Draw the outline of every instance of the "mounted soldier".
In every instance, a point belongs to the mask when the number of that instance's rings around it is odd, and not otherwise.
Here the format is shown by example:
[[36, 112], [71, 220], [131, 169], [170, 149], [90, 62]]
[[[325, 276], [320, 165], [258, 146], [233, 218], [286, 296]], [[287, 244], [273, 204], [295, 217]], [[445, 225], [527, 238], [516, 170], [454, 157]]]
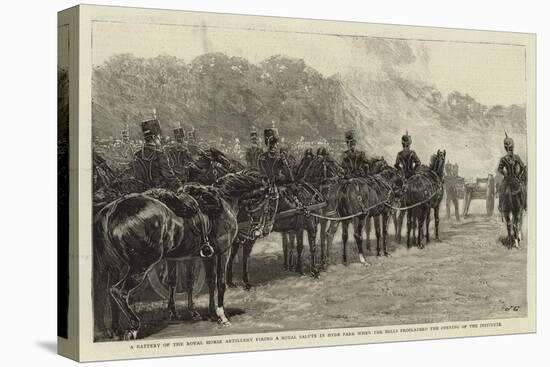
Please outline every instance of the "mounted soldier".
[[157, 188], [161, 187], [176, 191], [182, 187], [182, 183], [170, 166], [168, 157], [161, 147], [161, 128], [158, 120], [155, 116], [153, 119], [144, 121], [141, 123], [144, 139], [144, 146], [134, 154], [134, 159], [131, 165], [136, 179], [140, 181], [148, 188]]
[[405, 135], [402, 136], [402, 142], [403, 150], [397, 154], [396, 161], [394, 166], [400, 171], [405, 179], [407, 179], [413, 175], [419, 166], [420, 168], [421, 162], [414, 150], [410, 149], [412, 142], [412, 138], [407, 131]]
[[174, 129], [173, 128], [173, 132], [175, 144], [170, 147], [167, 151], [171, 166], [177, 176], [184, 182], [186, 182], [188, 178], [187, 166], [191, 161], [191, 155], [189, 151], [186, 146], [185, 137], [185, 131], [181, 126]]
[[[520, 198], [521, 198], [523, 208], [526, 210], [527, 206], [526, 190], [527, 172], [527, 167], [522, 161], [519, 155], [514, 154], [514, 140], [506, 135], [504, 142], [504, 148], [507, 154], [501, 158], [497, 170], [503, 177], [503, 183], [500, 187], [499, 195], [501, 198], [506, 194], [506, 189], [512, 187], [518, 187], [521, 192]], [[499, 210], [502, 211], [502, 205], [503, 199], [499, 200]]]
[[344, 170], [344, 174], [346, 178], [361, 177], [366, 177], [369, 173], [369, 166], [367, 158], [365, 152], [356, 150], [357, 142], [355, 136], [355, 132], [351, 130], [345, 133], [346, 142], [348, 149], [343, 153], [342, 162], [342, 166]]
[[191, 130], [187, 132], [187, 140], [188, 146], [187, 146], [190, 156], [193, 161], [197, 160], [201, 154], [202, 150], [199, 146], [198, 144], [196, 132], [195, 128], [192, 128]]
[[267, 176], [271, 183], [285, 183], [294, 182], [294, 177], [286, 153], [282, 152], [279, 147], [279, 136], [277, 128], [268, 128], [264, 130], [264, 140], [267, 150], [261, 154], [258, 159], [258, 167], [261, 172]]
[[246, 151], [245, 155], [247, 166], [250, 168], [259, 169], [258, 162], [259, 158], [263, 151], [259, 146], [258, 141], [257, 131], [255, 127], [253, 127], [250, 133], [250, 147]]

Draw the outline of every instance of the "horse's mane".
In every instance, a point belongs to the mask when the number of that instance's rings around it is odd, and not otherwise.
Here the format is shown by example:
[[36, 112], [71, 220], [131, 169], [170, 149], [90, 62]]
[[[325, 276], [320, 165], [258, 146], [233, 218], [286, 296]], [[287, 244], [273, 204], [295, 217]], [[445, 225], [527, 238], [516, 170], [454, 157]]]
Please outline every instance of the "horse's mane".
[[220, 193], [222, 195], [226, 197], [237, 197], [266, 185], [266, 177], [258, 171], [253, 169], [245, 169], [235, 173], [230, 173], [218, 179], [213, 185]]

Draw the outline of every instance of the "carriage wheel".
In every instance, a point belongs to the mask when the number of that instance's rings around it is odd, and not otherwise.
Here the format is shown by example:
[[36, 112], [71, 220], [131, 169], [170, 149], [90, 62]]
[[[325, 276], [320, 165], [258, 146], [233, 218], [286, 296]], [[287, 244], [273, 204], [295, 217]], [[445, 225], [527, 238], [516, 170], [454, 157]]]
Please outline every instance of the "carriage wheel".
[[167, 260], [159, 262], [148, 274], [148, 279], [151, 287], [157, 295], [164, 299], [168, 299], [169, 295], [169, 288], [163, 275], [165, 271], [166, 261], [176, 261], [176, 272], [177, 276], [176, 297], [187, 295], [188, 291], [187, 287], [186, 270], [188, 266], [193, 266], [193, 295], [198, 295], [204, 286], [206, 277], [205, 269], [201, 258], [191, 258], [191, 259], [177, 260]]

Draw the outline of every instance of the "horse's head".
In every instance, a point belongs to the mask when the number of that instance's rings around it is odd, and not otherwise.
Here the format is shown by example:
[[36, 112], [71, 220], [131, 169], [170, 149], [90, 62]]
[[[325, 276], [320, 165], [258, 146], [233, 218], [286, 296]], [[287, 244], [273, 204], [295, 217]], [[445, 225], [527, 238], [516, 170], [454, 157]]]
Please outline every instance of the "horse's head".
[[436, 153], [431, 157], [430, 166], [429, 168], [436, 173], [439, 177], [443, 177], [446, 155], [446, 150], [444, 149], [442, 150], [438, 149]]
[[388, 166], [381, 171], [380, 175], [388, 181], [396, 197], [400, 196], [403, 190], [404, 180], [399, 171], [395, 168], [388, 165]]

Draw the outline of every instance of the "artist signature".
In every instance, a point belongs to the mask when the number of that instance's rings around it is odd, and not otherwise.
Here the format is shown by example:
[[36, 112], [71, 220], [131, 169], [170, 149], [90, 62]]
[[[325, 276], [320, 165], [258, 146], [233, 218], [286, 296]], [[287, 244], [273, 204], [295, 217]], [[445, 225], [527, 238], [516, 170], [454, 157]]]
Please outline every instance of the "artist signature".
[[520, 306], [514, 305], [512, 306], [504, 306], [504, 309], [507, 313], [508, 311], [512, 311], [516, 312], [520, 310]]

